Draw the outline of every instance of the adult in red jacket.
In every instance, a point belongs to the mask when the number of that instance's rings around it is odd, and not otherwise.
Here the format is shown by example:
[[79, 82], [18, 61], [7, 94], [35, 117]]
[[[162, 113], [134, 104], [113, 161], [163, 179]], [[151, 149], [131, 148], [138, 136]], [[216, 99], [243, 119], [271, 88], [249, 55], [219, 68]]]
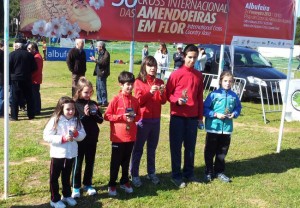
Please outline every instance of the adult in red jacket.
[[[184, 188], [186, 185], [182, 178], [186, 178], [188, 182], [193, 182], [198, 181], [194, 175], [194, 158], [197, 133], [197, 126], [201, 123], [203, 123], [203, 78], [202, 73], [196, 70], [194, 66], [198, 56], [198, 48], [194, 45], [191, 44], [186, 46], [184, 50], [184, 65], [177, 70], [173, 72], [168, 80], [166, 87], [167, 98], [170, 103], [171, 108], [170, 129], [169, 135], [170, 139], [171, 160], [172, 168], [172, 177], [171, 181], [180, 188]], [[181, 152], [182, 144], [184, 144], [184, 161], [183, 170], [181, 173]]]
[[139, 187], [142, 185], [139, 175], [139, 168], [145, 142], [147, 141], [147, 178], [151, 180], [154, 184], [158, 184], [160, 182], [158, 178], [155, 173], [155, 154], [159, 139], [160, 128], [161, 106], [166, 103], [167, 99], [166, 98], [164, 83], [160, 78], [156, 78], [157, 68], [157, 64], [156, 59], [152, 56], [148, 56], [144, 58], [138, 77], [135, 82], [134, 90], [135, 92], [135, 96], [138, 100], [141, 108], [141, 120], [138, 122], [137, 139], [133, 148], [131, 168], [132, 182], [134, 186]]
[[39, 52], [37, 44], [35, 42], [31, 42], [33, 43], [28, 44], [27, 48], [28, 52], [32, 53], [34, 56], [35, 61], [37, 66], [37, 70], [32, 73], [32, 91], [34, 103], [34, 107], [35, 115], [39, 115], [41, 112], [41, 100], [40, 89], [40, 85], [42, 82], [42, 77], [43, 63], [43, 59], [40, 53]]

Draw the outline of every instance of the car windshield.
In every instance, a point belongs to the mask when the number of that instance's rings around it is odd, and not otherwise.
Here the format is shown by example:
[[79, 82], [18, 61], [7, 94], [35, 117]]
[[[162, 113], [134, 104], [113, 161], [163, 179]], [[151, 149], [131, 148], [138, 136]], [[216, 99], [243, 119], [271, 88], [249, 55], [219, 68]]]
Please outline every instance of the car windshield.
[[[269, 61], [264, 58], [259, 52], [252, 50], [254, 51], [246, 50], [235, 50], [234, 59], [234, 64], [235, 66], [244, 67], [263, 67], [272, 67]], [[226, 66], [226, 63], [231, 63], [230, 54], [229, 56], [229, 51], [225, 50], [224, 57], [224, 62]], [[216, 62], [219, 63], [220, 53], [220, 51], [217, 51], [216, 54]]]

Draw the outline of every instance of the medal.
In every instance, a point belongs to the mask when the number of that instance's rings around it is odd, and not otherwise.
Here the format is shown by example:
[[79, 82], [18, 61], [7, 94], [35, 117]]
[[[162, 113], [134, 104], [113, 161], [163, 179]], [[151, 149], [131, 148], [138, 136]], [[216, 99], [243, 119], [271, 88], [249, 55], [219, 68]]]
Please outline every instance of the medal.
[[130, 130], [130, 126], [127, 122], [126, 125], [126, 130]]

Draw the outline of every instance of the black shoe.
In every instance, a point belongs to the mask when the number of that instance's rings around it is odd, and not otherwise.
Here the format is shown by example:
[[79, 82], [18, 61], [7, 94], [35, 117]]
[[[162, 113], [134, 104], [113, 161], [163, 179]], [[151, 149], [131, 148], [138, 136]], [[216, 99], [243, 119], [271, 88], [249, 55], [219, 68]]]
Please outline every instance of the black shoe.
[[232, 182], [231, 179], [224, 174], [223, 173], [219, 173], [215, 176], [221, 181], [227, 183]]
[[200, 183], [200, 180], [194, 176], [188, 178], [184, 178], [186, 179], [186, 182], [191, 183]]
[[176, 186], [179, 188], [185, 188], [186, 187], [186, 183], [180, 179], [177, 179], [171, 178], [171, 182]]
[[204, 180], [206, 183], [210, 183], [213, 179], [213, 175], [211, 174], [205, 174], [204, 176]]
[[9, 120], [12, 121], [18, 121], [18, 119], [12, 118], [10, 116]]

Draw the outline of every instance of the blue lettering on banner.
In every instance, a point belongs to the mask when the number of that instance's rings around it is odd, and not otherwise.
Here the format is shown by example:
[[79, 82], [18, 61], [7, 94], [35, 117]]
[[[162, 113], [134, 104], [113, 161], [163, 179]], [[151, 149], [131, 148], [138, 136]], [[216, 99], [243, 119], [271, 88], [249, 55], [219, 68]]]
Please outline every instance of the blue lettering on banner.
[[[66, 61], [68, 54], [68, 53], [71, 48], [53, 47], [47, 47], [47, 61]], [[84, 50], [86, 54], [86, 60], [87, 62], [91, 62], [90, 58], [89, 57], [91, 56], [95, 56], [95, 51], [91, 49], [84, 49]]]

